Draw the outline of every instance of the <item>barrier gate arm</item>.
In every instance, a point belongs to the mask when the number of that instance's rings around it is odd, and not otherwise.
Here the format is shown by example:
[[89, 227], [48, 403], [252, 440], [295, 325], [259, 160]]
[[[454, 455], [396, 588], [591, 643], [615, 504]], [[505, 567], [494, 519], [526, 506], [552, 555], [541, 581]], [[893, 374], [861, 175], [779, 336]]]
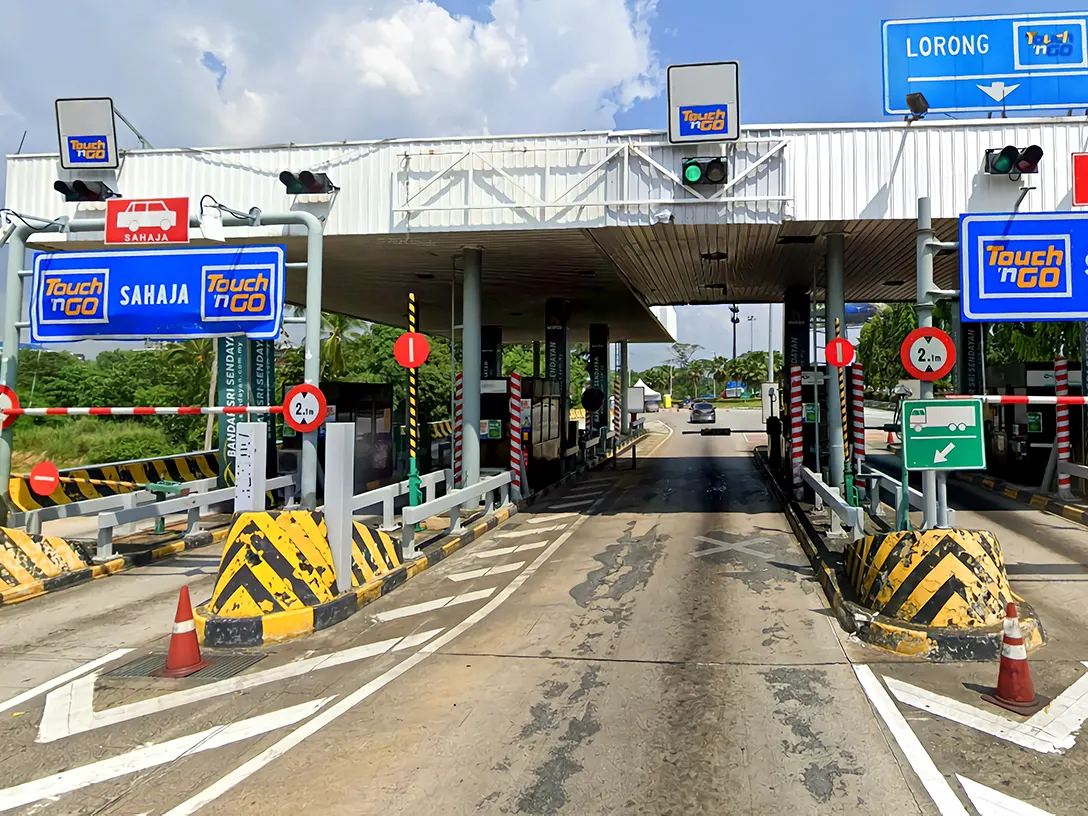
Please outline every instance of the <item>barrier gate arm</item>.
[[[21, 321], [25, 277], [31, 274], [22, 268], [28, 239], [42, 233], [104, 232], [106, 218], [70, 219], [66, 216], [55, 220], [28, 216], [18, 216], [23, 223], [11, 224], [0, 239], [0, 246], [5, 238], [10, 245], [5, 289], [6, 303], [2, 350], [0, 354], [0, 382], [14, 389], [16, 380], [20, 331], [29, 325], [29, 321]], [[319, 386], [320, 374], [320, 338], [322, 297], [323, 221], [308, 211], [264, 213], [255, 208], [245, 216], [228, 211], [222, 218], [223, 225], [233, 227], [276, 226], [303, 226], [307, 231], [307, 253], [305, 262], [286, 264], [287, 269], [306, 269], [304, 365], [304, 382]], [[318, 430], [303, 435], [301, 478], [301, 507], [311, 511], [317, 504]], [[12, 431], [9, 427], [0, 434], [0, 494], [3, 498], [0, 514], [6, 522], [9, 509], [8, 484], [11, 472]], [[200, 227], [200, 217], [190, 215], [190, 227]], [[40, 226], [31, 226], [27, 221], [42, 222]]]

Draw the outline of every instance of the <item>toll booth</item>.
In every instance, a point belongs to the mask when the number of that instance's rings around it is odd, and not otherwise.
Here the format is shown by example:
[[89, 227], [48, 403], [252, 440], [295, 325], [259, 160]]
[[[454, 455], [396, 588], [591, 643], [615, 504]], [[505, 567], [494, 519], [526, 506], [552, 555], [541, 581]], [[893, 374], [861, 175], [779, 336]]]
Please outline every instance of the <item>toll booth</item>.
[[[393, 429], [393, 386], [389, 384], [342, 382], [321, 382], [320, 387], [327, 400], [327, 422], [352, 422], [355, 426], [354, 493], [364, 492], [368, 483], [378, 481], [387, 482], [392, 479], [394, 470]], [[285, 430], [284, 451], [301, 450], [302, 439], [300, 435], [289, 435]], [[319, 462], [325, 462], [325, 425], [319, 431]]]
[[528, 454], [528, 477], [530, 485], [536, 490], [559, 479], [561, 475], [562, 438], [560, 431], [560, 403], [562, 388], [560, 381], [541, 378], [522, 378], [523, 418], [523, 448]]
[[[480, 441], [480, 470], [504, 470], [509, 468], [509, 382], [507, 378], [481, 379], [480, 410], [480, 426], [478, 430]], [[471, 430], [466, 428], [464, 432], [467, 433]]]
[[826, 414], [827, 386], [827, 366], [816, 366], [802, 370], [803, 430], [804, 466], [816, 473], [826, 474], [829, 457], [828, 452], [828, 424]]
[[[1035, 485], [1042, 482], [1056, 437], [1056, 405], [983, 405], [986, 439], [987, 473], [1016, 484]], [[1009, 363], [986, 367], [986, 389], [988, 394], [1043, 396], [1056, 396], [1054, 368], [1053, 363]], [[1070, 437], [1075, 461], [1084, 461], [1084, 410], [1082, 406], [1069, 406]], [[1070, 396], [1079, 396], [1083, 393], [1080, 366], [1072, 365], [1068, 372], [1068, 388]]]

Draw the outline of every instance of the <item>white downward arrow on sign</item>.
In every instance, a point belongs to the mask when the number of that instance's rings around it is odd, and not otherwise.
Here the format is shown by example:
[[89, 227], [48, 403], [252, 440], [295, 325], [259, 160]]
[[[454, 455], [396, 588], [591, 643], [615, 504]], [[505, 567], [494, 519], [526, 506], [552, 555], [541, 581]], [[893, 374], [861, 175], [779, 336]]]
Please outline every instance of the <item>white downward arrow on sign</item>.
[[934, 464], [947, 462], [948, 454], [954, 449], [956, 443], [951, 442], [943, 449], [935, 452], [934, 459]]
[[992, 711], [981, 709], [886, 676], [884, 680], [889, 690], [900, 702], [1032, 750], [1046, 754], [1061, 754], [1075, 745], [1075, 736], [1088, 716], [1088, 673], [1080, 678], [1043, 709], [1025, 720], [1013, 721]]
[[989, 96], [996, 102], [1001, 102], [1021, 85], [1017, 84], [1007, 85], [1002, 81], [994, 81], [991, 85], [987, 86], [981, 85], [977, 85], [978, 88]]

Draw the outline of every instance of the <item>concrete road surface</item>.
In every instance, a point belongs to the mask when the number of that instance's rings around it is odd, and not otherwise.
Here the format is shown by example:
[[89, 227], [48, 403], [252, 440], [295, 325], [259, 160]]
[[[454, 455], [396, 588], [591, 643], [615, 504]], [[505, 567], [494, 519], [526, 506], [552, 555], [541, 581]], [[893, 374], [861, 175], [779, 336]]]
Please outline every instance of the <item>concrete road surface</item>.
[[[683, 435], [687, 413], [660, 412], [641, 448], [637, 468], [601, 469], [516, 516], [489, 535], [333, 628], [262, 652], [264, 659], [232, 678], [208, 682], [103, 676], [105, 671], [167, 644], [150, 637], [126, 657], [6, 709], [0, 697], [0, 812], [47, 814], [460, 814], [938, 814], [868, 701], [809, 567], [748, 453], [761, 439], [758, 411], [720, 412], [718, 423], [752, 431], [727, 438]], [[0, 624], [17, 635], [28, 607], [0, 610]], [[116, 643], [96, 639], [82, 658], [97, 658]], [[73, 608], [66, 627], [76, 639], [87, 625]], [[0, 688], [21, 685], [0, 663]], [[854, 645], [850, 654], [883, 659]]]

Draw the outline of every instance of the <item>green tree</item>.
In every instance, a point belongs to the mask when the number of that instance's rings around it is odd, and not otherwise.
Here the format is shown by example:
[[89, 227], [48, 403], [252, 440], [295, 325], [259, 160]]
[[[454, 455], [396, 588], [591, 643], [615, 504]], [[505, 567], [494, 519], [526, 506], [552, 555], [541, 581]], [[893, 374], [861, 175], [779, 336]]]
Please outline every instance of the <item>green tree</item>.
[[[206, 374], [209, 383], [207, 393], [206, 406], [213, 406], [216, 400], [217, 351], [218, 344], [215, 338], [205, 338], [168, 344], [164, 358], [168, 363], [196, 369]], [[203, 443], [203, 450], [211, 449], [216, 417], [210, 414], [206, 416]]]

